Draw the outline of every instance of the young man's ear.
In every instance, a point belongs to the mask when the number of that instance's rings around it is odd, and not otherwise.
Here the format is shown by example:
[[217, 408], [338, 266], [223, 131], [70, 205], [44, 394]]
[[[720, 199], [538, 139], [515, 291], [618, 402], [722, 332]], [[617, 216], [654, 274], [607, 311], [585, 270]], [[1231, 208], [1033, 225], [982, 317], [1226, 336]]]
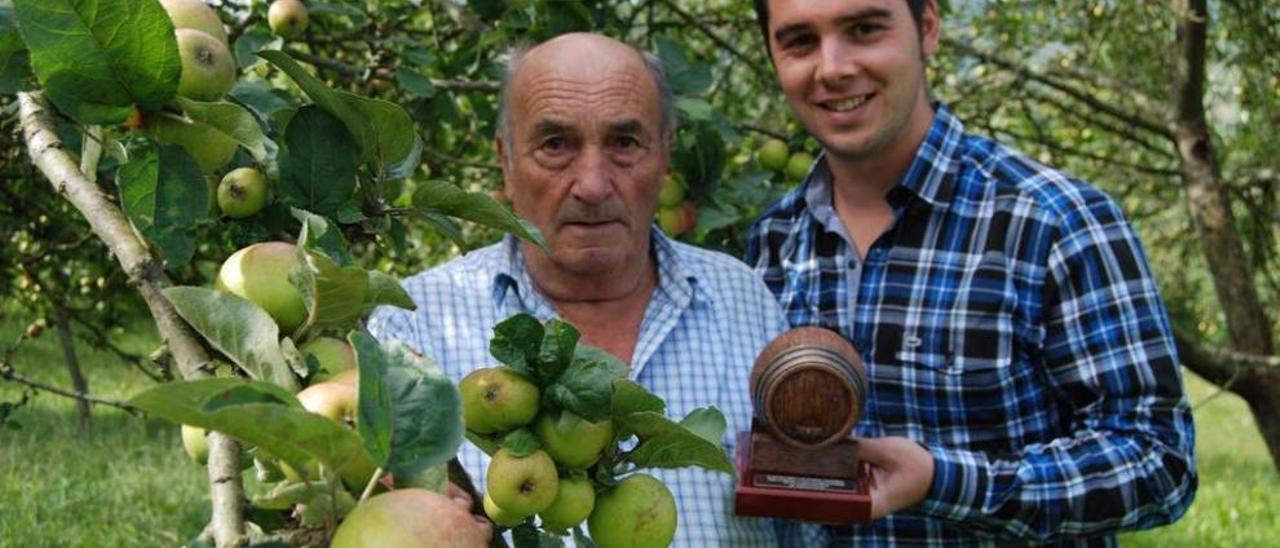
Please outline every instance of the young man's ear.
[[921, 52], [926, 58], [932, 56], [936, 51], [939, 43], [941, 31], [941, 21], [940, 12], [936, 0], [926, 0], [922, 10], [920, 24]]

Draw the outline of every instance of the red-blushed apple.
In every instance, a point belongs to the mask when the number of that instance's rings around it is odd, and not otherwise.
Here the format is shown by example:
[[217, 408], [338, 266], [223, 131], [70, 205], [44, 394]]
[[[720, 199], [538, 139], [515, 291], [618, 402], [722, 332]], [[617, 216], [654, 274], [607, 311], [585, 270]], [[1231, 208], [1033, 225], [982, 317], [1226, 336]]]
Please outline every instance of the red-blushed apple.
[[438, 493], [422, 489], [399, 489], [372, 497], [357, 506], [343, 521], [333, 536], [330, 548], [484, 548], [488, 546], [492, 531], [488, 525], [472, 516], [466, 504]]

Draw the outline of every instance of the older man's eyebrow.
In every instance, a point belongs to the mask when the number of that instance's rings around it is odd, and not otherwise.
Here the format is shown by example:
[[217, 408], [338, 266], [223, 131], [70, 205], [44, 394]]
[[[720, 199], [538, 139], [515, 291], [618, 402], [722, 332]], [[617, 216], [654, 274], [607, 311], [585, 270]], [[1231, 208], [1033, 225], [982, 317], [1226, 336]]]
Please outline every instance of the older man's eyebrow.
[[530, 135], [530, 139], [537, 139], [548, 136], [564, 134], [569, 132], [569, 125], [554, 119], [545, 119], [537, 122], [532, 129]]
[[609, 133], [615, 135], [635, 135], [645, 133], [645, 125], [640, 121], [636, 119], [630, 119], [609, 124], [608, 129]]

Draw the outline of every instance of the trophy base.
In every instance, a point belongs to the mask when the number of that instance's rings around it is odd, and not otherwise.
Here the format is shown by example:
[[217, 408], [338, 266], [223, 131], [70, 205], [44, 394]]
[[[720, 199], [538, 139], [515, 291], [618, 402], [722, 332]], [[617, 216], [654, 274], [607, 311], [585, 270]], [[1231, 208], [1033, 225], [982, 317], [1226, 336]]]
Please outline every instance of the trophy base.
[[771, 517], [830, 524], [860, 523], [870, 521], [871, 503], [869, 491], [870, 466], [853, 459], [853, 440], [844, 440], [833, 445], [813, 450], [805, 450], [785, 446], [766, 433], [754, 431], [738, 433], [738, 458], [735, 466], [738, 476], [735, 492], [735, 515]]

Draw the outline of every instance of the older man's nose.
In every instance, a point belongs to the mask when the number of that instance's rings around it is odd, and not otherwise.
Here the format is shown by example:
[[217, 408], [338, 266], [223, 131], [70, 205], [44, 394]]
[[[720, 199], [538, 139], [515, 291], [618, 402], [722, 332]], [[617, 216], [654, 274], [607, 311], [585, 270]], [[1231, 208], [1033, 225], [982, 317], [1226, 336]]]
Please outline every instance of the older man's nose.
[[603, 151], [600, 147], [587, 145], [575, 163], [573, 175], [574, 179], [572, 189], [573, 196], [586, 203], [600, 203], [607, 199], [612, 193], [612, 167]]

